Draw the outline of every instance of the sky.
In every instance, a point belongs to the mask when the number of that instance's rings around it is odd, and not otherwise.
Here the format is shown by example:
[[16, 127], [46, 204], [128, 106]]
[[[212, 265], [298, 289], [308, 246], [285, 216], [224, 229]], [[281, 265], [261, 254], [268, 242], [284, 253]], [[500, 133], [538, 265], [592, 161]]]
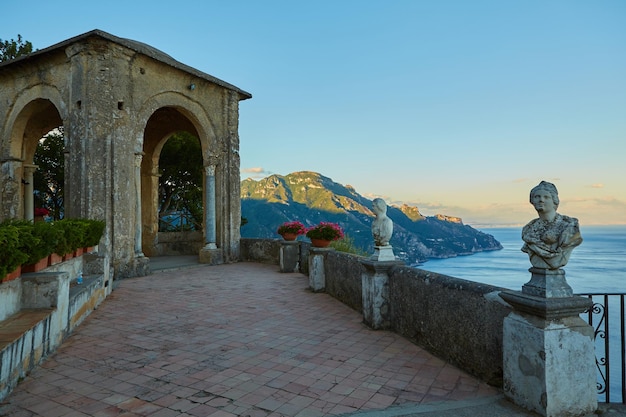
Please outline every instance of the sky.
[[240, 102], [240, 136], [241, 178], [260, 178], [306, 170], [317, 172], [341, 184], [350, 185], [367, 198], [383, 197], [388, 204], [417, 206], [423, 215], [444, 214], [463, 218], [464, 223], [477, 227], [523, 225], [537, 216], [529, 202], [529, 190], [543, 180], [555, 183], [559, 191], [560, 213], [574, 217], [583, 225], [626, 224], [626, 0], [353, 0], [279, 1], [275, 0], [119, 1], [34, 0], [27, 3], [11, 1], [3, 7], [0, 39], [25, 38], [38, 50], [94, 29], [149, 44], [185, 64], [230, 83], [252, 94], [254, 98]]

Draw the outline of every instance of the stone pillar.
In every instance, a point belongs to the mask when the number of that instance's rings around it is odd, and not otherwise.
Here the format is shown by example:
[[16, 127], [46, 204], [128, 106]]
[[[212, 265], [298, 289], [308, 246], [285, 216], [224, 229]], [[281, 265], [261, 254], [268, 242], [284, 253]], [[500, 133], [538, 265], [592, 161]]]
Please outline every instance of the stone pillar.
[[280, 272], [298, 272], [299, 263], [300, 247], [300, 242], [296, 241], [286, 241], [284, 240], [279, 243], [281, 243], [279, 260], [280, 266]]
[[309, 250], [309, 255], [308, 259], [309, 265], [309, 287], [314, 292], [323, 292], [325, 289], [325, 259], [328, 253], [334, 250], [333, 248], [323, 248], [311, 247]]
[[23, 168], [24, 170], [24, 219], [29, 220], [34, 220], [34, 180], [33, 175], [38, 166], [29, 164], [24, 164]]
[[205, 217], [204, 221], [205, 225], [205, 246], [200, 250], [199, 257], [199, 262], [214, 265], [223, 263], [223, 255], [221, 250], [217, 247], [216, 240], [216, 201], [215, 178], [216, 164], [210, 164], [205, 166]]
[[215, 189], [215, 173], [216, 165], [205, 166], [205, 249], [217, 249], [216, 240], [216, 212]]
[[0, 160], [0, 221], [8, 219], [17, 218], [18, 214], [23, 202], [21, 202], [19, 169], [22, 165], [22, 161], [18, 159], [8, 159], [4, 160]]
[[135, 155], [135, 199], [136, 203], [135, 208], [135, 234], [134, 238], [135, 242], [134, 249], [136, 257], [144, 257], [142, 250], [142, 210], [141, 187], [141, 166], [144, 153], [138, 151]]
[[503, 355], [504, 391], [506, 396], [517, 404], [547, 417], [568, 416], [583, 416], [593, 413], [597, 408], [596, 373], [595, 368], [594, 329], [580, 318], [579, 314], [592, 306], [592, 301], [587, 298], [573, 296], [572, 290], [565, 280], [565, 272], [561, 270], [547, 270], [539, 268], [531, 268], [532, 279], [522, 287], [522, 292], [509, 291], [501, 293], [501, 297], [514, 307], [514, 311], [505, 318], [503, 332]]
[[362, 297], [363, 319], [364, 323], [375, 330], [390, 328], [390, 321], [391, 307], [389, 297], [389, 272], [393, 267], [402, 265], [402, 261], [379, 261], [371, 259], [365, 259], [360, 262], [366, 268], [362, 275]]

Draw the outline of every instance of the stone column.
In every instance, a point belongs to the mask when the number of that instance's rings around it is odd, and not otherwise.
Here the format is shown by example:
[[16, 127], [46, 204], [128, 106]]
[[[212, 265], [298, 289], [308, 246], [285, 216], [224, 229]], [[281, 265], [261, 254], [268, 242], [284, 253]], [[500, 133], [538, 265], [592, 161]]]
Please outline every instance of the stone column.
[[364, 323], [376, 330], [390, 328], [390, 321], [391, 307], [389, 297], [389, 272], [392, 268], [404, 264], [400, 261], [379, 261], [372, 259], [365, 259], [360, 262], [366, 268], [362, 275], [362, 297], [363, 319]]
[[504, 391], [506, 396], [517, 404], [545, 416], [583, 416], [593, 413], [597, 408], [596, 374], [595, 370], [594, 333], [593, 328], [580, 318], [579, 314], [592, 306], [592, 301], [587, 298], [573, 296], [572, 290], [565, 280], [565, 273], [562, 269], [550, 270], [533, 267], [529, 270], [533, 276], [520, 292], [509, 291], [501, 293], [501, 297], [514, 307], [514, 311], [505, 318], [503, 332], [503, 355]]
[[334, 251], [334, 248], [324, 248], [310, 247], [308, 260], [309, 264], [309, 287], [314, 292], [323, 292], [325, 289], [325, 258], [330, 251]]
[[135, 209], [135, 234], [134, 238], [135, 242], [134, 249], [136, 257], [144, 257], [142, 250], [142, 210], [141, 187], [141, 165], [144, 152], [137, 152], [135, 155], [135, 198], [136, 202]]
[[216, 211], [215, 188], [215, 173], [216, 165], [205, 166], [205, 249], [217, 249], [216, 240]]
[[33, 175], [38, 166], [30, 164], [23, 164], [24, 174], [24, 219], [29, 220], [34, 220], [34, 182]]
[[204, 221], [205, 235], [205, 246], [200, 250], [199, 257], [199, 262], [213, 265], [223, 263], [223, 255], [221, 250], [217, 247], [216, 240], [216, 197], [215, 180], [216, 162], [205, 166], [205, 217]]
[[279, 258], [280, 268], [280, 272], [298, 272], [300, 250], [300, 242], [296, 241], [287, 241], [283, 240], [279, 243], [281, 244]]

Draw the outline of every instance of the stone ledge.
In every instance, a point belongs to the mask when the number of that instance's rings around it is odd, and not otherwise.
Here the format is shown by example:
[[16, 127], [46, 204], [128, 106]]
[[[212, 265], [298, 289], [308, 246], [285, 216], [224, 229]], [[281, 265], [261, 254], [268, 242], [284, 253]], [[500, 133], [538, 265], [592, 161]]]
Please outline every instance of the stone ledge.
[[33, 329], [38, 323], [50, 316], [55, 309], [50, 308], [46, 309], [25, 309], [21, 310], [15, 314], [0, 322], [0, 352], [12, 343], [14, 343], [26, 333]]

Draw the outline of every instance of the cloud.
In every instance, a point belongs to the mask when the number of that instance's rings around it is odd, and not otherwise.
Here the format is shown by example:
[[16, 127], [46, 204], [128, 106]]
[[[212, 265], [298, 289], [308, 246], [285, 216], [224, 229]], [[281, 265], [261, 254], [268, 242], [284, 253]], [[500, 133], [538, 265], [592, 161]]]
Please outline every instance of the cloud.
[[243, 177], [247, 178], [260, 179], [272, 174], [272, 172], [268, 171], [267, 171], [262, 167], [251, 167], [249, 168], [242, 168], [240, 171]]
[[602, 183], [594, 183], [596, 184], [591, 184], [590, 186], [591, 188], [595, 188], [599, 189], [604, 188], [604, 184]]

